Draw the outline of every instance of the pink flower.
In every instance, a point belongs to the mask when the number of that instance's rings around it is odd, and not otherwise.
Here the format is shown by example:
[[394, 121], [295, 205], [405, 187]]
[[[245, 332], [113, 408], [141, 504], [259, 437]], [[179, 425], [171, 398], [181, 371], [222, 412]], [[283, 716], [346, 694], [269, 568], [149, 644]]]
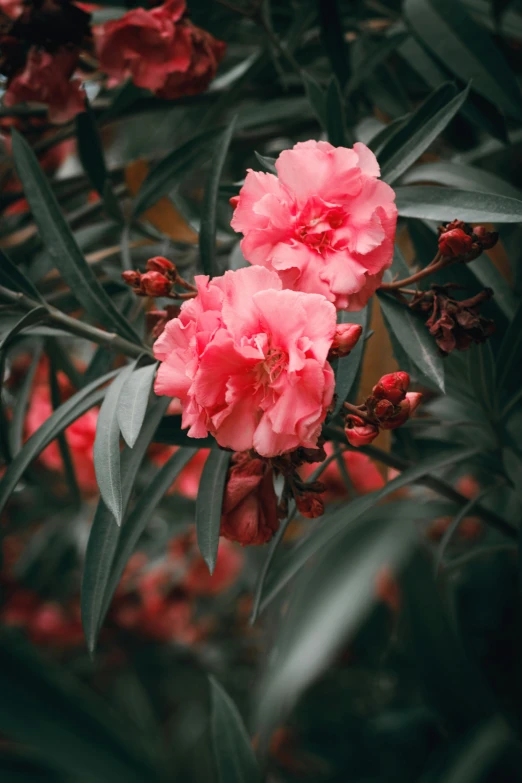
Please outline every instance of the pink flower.
[[161, 362], [155, 382], [155, 392], [179, 398], [183, 410], [182, 426], [189, 429], [189, 437], [200, 438], [212, 433], [221, 446], [238, 451], [253, 449], [262, 456], [272, 457], [300, 447], [315, 447], [334, 391], [334, 375], [326, 358], [336, 330], [336, 309], [320, 295], [283, 290], [281, 281], [275, 273], [259, 267], [249, 267], [225, 274], [210, 281], [206, 276], [196, 276], [197, 297], [184, 303], [179, 317], [169, 321], [154, 346], [154, 354]]
[[215, 73], [218, 63], [225, 51], [225, 44], [215, 39], [207, 32], [196, 27], [183, 17], [187, 7], [184, 0], [168, 0], [161, 5], [151, 9], [137, 8], [126, 13], [122, 17], [94, 28], [97, 53], [101, 68], [111, 77], [113, 83], [119, 83], [130, 76], [137, 86], [148, 89], [165, 99], [197, 93], [205, 89]]
[[364, 144], [357, 142], [352, 149], [334, 147], [327, 142], [307, 141], [281, 153], [275, 164], [279, 175], [249, 171], [237, 202], [231, 225], [235, 230], [245, 234], [240, 246], [245, 257], [251, 264], [264, 266], [277, 272], [286, 288], [308, 292], [321, 293], [339, 309], [360, 310], [380, 284], [384, 271], [391, 265], [397, 216], [394, 191], [385, 183], [377, 179], [380, 172], [375, 156]]
[[62, 48], [53, 54], [33, 47], [29, 52], [24, 69], [11, 79], [3, 98], [3, 103], [7, 108], [22, 102], [34, 102], [47, 104], [49, 121], [56, 124], [64, 124], [84, 110], [85, 97], [80, 80], [71, 78], [76, 68], [79, 54]]
[[10, 18], [15, 19], [22, 13], [23, 9], [23, 0], [0, 0], [0, 11]]

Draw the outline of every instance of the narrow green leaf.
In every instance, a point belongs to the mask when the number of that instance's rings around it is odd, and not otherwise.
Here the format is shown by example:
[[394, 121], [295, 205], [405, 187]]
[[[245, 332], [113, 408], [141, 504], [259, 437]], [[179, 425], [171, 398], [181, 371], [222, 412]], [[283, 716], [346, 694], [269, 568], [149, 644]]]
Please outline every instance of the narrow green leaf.
[[13, 408], [12, 418], [9, 425], [9, 440], [11, 452], [14, 456], [19, 452], [22, 446], [25, 417], [34, 379], [42, 353], [42, 343], [39, 339], [35, 345], [31, 362], [27, 370], [21, 386], [17, 389], [16, 398]]
[[39, 301], [43, 301], [41, 295], [33, 284], [20, 270], [11, 260], [4, 251], [0, 248], [0, 284], [10, 290], [26, 294], [26, 295]]
[[507, 762], [507, 767], [502, 767], [502, 774], [516, 777], [518, 768], [518, 747], [515, 751], [516, 740], [506, 721], [499, 715], [494, 715], [489, 719], [484, 721], [471, 731], [471, 736], [467, 735], [464, 739], [464, 743], [459, 743], [453, 756], [445, 766], [441, 777], [437, 779], [437, 783], [477, 783], [498, 777], [499, 760], [503, 757], [507, 759], [512, 758], [513, 762]]
[[134, 446], [144, 420], [149, 398], [157, 367], [156, 362], [133, 371], [123, 386], [117, 403], [117, 415], [119, 427], [124, 440], [130, 448]]
[[348, 505], [344, 505], [321, 518], [321, 525], [307, 538], [294, 547], [283, 560], [276, 576], [268, 580], [260, 611], [264, 610], [312, 556], [321, 550], [329, 541], [348, 527], [360, 521], [364, 514], [383, 499], [397, 490], [421, 479], [432, 472], [468, 459], [478, 453], [478, 449], [462, 448], [438, 453], [421, 461], [405, 470], [395, 479], [389, 482], [380, 490], [354, 500]]
[[337, 0], [317, 0], [317, 7], [321, 32], [321, 36], [327, 55], [330, 60], [334, 73], [343, 89], [350, 76], [349, 65], [346, 53], [345, 43], [343, 35], [343, 24]]
[[[90, 534], [85, 557], [81, 591], [81, 604], [82, 622], [89, 651], [94, 652], [98, 636], [108, 605], [106, 598], [107, 585], [109, 580], [122, 528], [115, 524], [112, 512], [105, 504], [102, 497], [98, 503]], [[149, 409], [137, 440], [133, 449], [124, 447], [121, 457], [121, 480], [122, 516], [127, 509], [135, 484], [137, 474], [153, 435], [170, 401], [169, 397], [161, 397]]]
[[204, 272], [211, 277], [215, 276], [219, 271], [216, 267], [215, 253], [216, 245], [216, 214], [219, 185], [228, 150], [236, 127], [237, 115], [232, 120], [215, 147], [209, 172], [206, 180], [200, 231], [199, 236], [199, 246], [202, 264]]
[[99, 282], [91, 268], [87, 263], [62, 213], [52, 190], [38, 163], [36, 156], [26, 141], [14, 128], [12, 134], [13, 155], [17, 171], [23, 184], [25, 193], [41, 237], [62, 277], [81, 304], [92, 317], [107, 327], [115, 330], [134, 342], [139, 343], [139, 338], [123, 315], [117, 310], [112, 300]]
[[500, 393], [502, 391], [506, 382], [514, 372], [519, 372], [521, 358], [522, 356], [522, 302], [521, 302], [505, 334], [501, 344], [496, 363], [498, 380], [497, 387]]
[[4, 509], [8, 499], [18, 483], [27, 467], [57, 436], [61, 432], [88, 410], [102, 401], [107, 390], [98, 388], [115, 377], [118, 371], [113, 371], [97, 379], [80, 390], [59, 407], [29, 439], [7, 468], [0, 484], [0, 515]]
[[456, 533], [462, 521], [472, 513], [473, 509], [482, 498], [492, 490], [490, 486], [476, 496], [470, 499], [468, 503], [464, 505], [451, 521], [448, 527], [445, 531], [440, 542], [437, 552], [434, 570], [436, 574], [443, 562], [445, 552], [450, 542]]
[[227, 474], [231, 457], [230, 451], [216, 450], [210, 453], [202, 472], [196, 504], [196, 530], [199, 549], [212, 575], [215, 566], [218, 550], [222, 505]]
[[473, 89], [517, 119], [522, 119], [522, 107], [520, 91], [515, 78], [504, 57], [486, 31], [473, 20], [459, 0], [406, 0], [403, 9], [406, 20], [416, 34], [443, 64], [464, 82], [473, 81]]
[[335, 146], [346, 146], [346, 133], [345, 112], [344, 99], [337, 79], [334, 77], [330, 82], [327, 92], [326, 101], [326, 115], [328, 139], [331, 144]]
[[105, 163], [103, 148], [96, 123], [94, 114], [88, 102], [87, 102], [85, 111], [76, 116], [76, 133], [78, 148], [78, 154], [83, 168], [93, 187], [103, 199], [106, 180], [108, 175]]
[[522, 191], [496, 175], [481, 169], [459, 163], [439, 161], [434, 163], [428, 163], [416, 166], [402, 176], [401, 181], [403, 185], [422, 183], [434, 183], [460, 189], [476, 191], [504, 196], [522, 200]]
[[136, 363], [132, 363], [119, 372], [109, 388], [99, 412], [96, 429], [96, 435], [93, 450], [95, 474], [102, 499], [112, 513], [119, 526], [122, 520], [122, 499], [120, 465], [120, 429], [118, 419], [118, 402], [121, 391], [134, 369]]
[[335, 376], [336, 380], [335, 389], [337, 397], [333, 416], [337, 415], [341, 409], [343, 404], [347, 399], [357, 378], [364, 352], [365, 341], [369, 324], [370, 312], [369, 305], [358, 312], [339, 313], [339, 318], [341, 323], [349, 323], [360, 324], [363, 329], [361, 336], [355, 347], [348, 356], [339, 359], [335, 370]]
[[[413, 132], [409, 133], [409, 122], [400, 131], [404, 139], [404, 144], [394, 154], [387, 158], [381, 170], [381, 178], [389, 184], [393, 184], [425, 151], [446, 127], [458, 112], [468, 97], [469, 91], [469, 86], [453, 98], [443, 107], [434, 112], [419, 128], [414, 128]], [[415, 127], [417, 118], [413, 117], [411, 122]]]
[[211, 697], [211, 727], [213, 750], [220, 783], [257, 783], [262, 779], [255, 757], [250, 739], [235, 704], [227, 693], [213, 677], [209, 677]]
[[508, 448], [504, 448], [502, 454], [504, 467], [506, 474], [510, 481], [520, 502], [522, 503], [522, 457], [514, 449]]
[[327, 126], [327, 122], [326, 118], [327, 114], [326, 99], [326, 92], [312, 76], [305, 71], [302, 71], [301, 75], [302, 77], [306, 93], [311, 106], [322, 128], [326, 130]]
[[122, 720], [108, 711], [106, 702], [95, 697], [93, 690], [85, 690], [62, 666], [40, 657], [36, 650], [4, 634], [0, 648], [0, 729], [3, 735], [21, 744], [26, 754], [35, 755], [55, 769], [65, 774], [67, 779], [80, 780], [86, 783], [109, 783], [119, 781], [130, 783], [159, 783], [165, 778], [150, 761], [139, 736], [130, 724], [123, 727]]
[[277, 170], [275, 166], [275, 158], [264, 156], [255, 151], [254, 153], [256, 157], [259, 162], [263, 167], [266, 172], [271, 173], [277, 176]]
[[283, 722], [286, 714], [301, 693], [329, 663], [350, 634], [354, 631], [375, 600], [375, 581], [380, 568], [384, 565], [392, 569], [397, 568], [411, 547], [415, 533], [412, 521], [397, 518], [382, 506], [365, 519], [365, 524], [356, 528], [348, 528], [328, 544], [314, 559], [313, 569], [305, 569], [295, 583], [284, 618], [276, 632], [270, 663], [259, 689], [259, 720], [262, 737]]
[[217, 128], [207, 130], [197, 135], [187, 142], [178, 147], [150, 170], [135, 199], [133, 213], [134, 217], [138, 217], [161, 198], [174, 188], [180, 177], [188, 171], [199, 160], [208, 154], [209, 144], [216, 136]]
[[479, 404], [487, 415], [490, 420], [495, 417], [496, 405], [496, 375], [495, 358], [490, 340], [485, 343], [471, 346], [468, 352], [468, 376], [470, 385], [474, 398]]
[[409, 33], [402, 31], [396, 33], [380, 39], [370, 50], [354, 70], [346, 89], [348, 95], [352, 92], [380, 65], [401, 45], [409, 38]]
[[413, 314], [407, 307], [385, 293], [380, 293], [379, 301], [387, 328], [395, 335], [399, 344], [407, 347], [407, 351], [411, 361], [425, 377], [429, 379], [440, 391], [444, 392], [444, 369], [443, 360], [438, 352], [436, 344], [422, 320]]
[[437, 221], [448, 222], [456, 218], [469, 222], [517, 223], [522, 221], [522, 200], [494, 194], [427, 186], [407, 186], [396, 188], [396, 202], [400, 216]]
[[103, 593], [102, 610], [102, 618], [106, 614], [128, 561], [156, 508], [179, 474], [197, 452], [197, 448], [182, 448], [172, 455], [169, 459], [156, 474], [146, 489], [140, 496], [121, 529], [114, 552], [113, 558], [109, 568], [104, 571], [105, 585], [100, 584], [100, 589]]

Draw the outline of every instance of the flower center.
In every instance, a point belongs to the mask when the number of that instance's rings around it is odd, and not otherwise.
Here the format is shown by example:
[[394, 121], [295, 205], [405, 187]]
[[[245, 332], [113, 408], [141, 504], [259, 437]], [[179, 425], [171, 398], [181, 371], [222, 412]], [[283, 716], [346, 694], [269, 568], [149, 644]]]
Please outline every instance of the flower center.
[[278, 348], [270, 347], [264, 358], [255, 366], [254, 371], [257, 383], [264, 386], [272, 384], [277, 380], [287, 363], [287, 357], [285, 353]]
[[340, 207], [334, 206], [329, 206], [320, 200], [312, 199], [306, 205], [301, 213], [296, 234], [296, 238], [303, 243], [321, 253], [327, 248], [331, 246], [335, 238], [335, 231], [343, 225], [345, 218], [344, 210]]

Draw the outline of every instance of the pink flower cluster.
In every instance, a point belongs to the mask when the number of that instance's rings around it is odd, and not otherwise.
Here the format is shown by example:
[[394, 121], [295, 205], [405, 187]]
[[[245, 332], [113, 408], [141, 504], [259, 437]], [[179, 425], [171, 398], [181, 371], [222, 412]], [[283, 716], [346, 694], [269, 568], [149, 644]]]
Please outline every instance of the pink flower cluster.
[[275, 163], [278, 175], [249, 171], [239, 195], [230, 201], [235, 207], [231, 227], [244, 234], [240, 247], [248, 262], [276, 271], [285, 288], [323, 295], [339, 309], [360, 310], [381, 283], [384, 271], [391, 265], [397, 216], [394, 190], [379, 179], [380, 169], [374, 154], [363, 143], [356, 143], [353, 148], [334, 147], [327, 142], [309, 140], [282, 152]]

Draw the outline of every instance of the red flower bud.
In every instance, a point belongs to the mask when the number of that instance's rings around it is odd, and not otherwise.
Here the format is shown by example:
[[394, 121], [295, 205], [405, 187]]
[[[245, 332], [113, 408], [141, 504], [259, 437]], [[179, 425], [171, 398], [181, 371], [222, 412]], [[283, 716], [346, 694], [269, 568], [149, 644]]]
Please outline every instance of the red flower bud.
[[422, 400], [422, 394], [418, 393], [407, 393], [405, 398], [399, 405], [399, 411], [393, 416], [384, 421], [381, 422], [382, 429], [394, 429], [400, 426], [406, 422], [414, 412]]
[[175, 276], [176, 272], [176, 268], [174, 264], [166, 258], [159, 256], [148, 259], [146, 267], [148, 271], [154, 271], [162, 273], [166, 275], [170, 275]]
[[439, 234], [445, 233], [455, 229], [459, 229], [463, 230], [467, 234], [471, 234], [472, 230], [470, 224], [467, 223], [461, 220], [454, 220], [449, 223], [445, 225], [439, 226]]
[[164, 275], [156, 271], [150, 271], [141, 276], [141, 289], [144, 294], [153, 297], [167, 296], [171, 292], [172, 284]]
[[273, 470], [266, 460], [251, 458], [247, 453], [235, 453], [232, 460], [224, 493], [220, 533], [226, 538], [244, 545], [261, 545], [268, 542], [279, 528], [279, 522], [277, 514], [277, 499], [273, 484]]
[[229, 200], [230, 205], [235, 209], [236, 208], [238, 204], [240, 199], [239, 195], [238, 195], [231, 197]]
[[499, 237], [498, 232], [489, 231], [483, 226], [478, 226], [473, 229], [473, 236], [477, 244], [484, 250], [488, 250], [495, 246]]
[[299, 512], [304, 517], [312, 519], [321, 516], [324, 512], [324, 503], [322, 499], [315, 494], [307, 493], [296, 497], [296, 505]]
[[128, 271], [124, 271], [121, 275], [125, 283], [130, 286], [134, 288], [140, 288], [141, 273], [137, 271], [129, 270]]
[[395, 407], [392, 402], [386, 399], [382, 399], [384, 400], [379, 400], [375, 406], [374, 411], [375, 416], [380, 420], [384, 420], [388, 419], [393, 416], [395, 411]]
[[388, 400], [395, 405], [398, 405], [404, 398], [410, 383], [410, 378], [407, 372], [401, 371], [384, 375], [374, 387], [372, 391], [373, 396], [379, 399], [384, 399]]
[[406, 398], [410, 405], [410, 415], [414, 415], [413, 414], [421, 402], [423, 395], [417, 392], [411, 392], [406, 394]]
[[378, 436], [379, 430], [376, 425], [366, 422], [358, 416], [351, 414], [347, 418], [345, 429], [345, 433], [348, 441], [352, 446], [357, 447], [368, 445]]
[[355, 346], [362, 333], [362, 326], [355, 324], [339, 324], [336, 329], [330, 350], [330, 357], [343, 357], [348, 355]]
[[438, 241], [440, 253], [446, 257], [455, 257], [466, 256], [470, 251], [472, 247], [473, 241], [471, 236], [467, 234], [460, 228], [456, 228], [441, 234]]

